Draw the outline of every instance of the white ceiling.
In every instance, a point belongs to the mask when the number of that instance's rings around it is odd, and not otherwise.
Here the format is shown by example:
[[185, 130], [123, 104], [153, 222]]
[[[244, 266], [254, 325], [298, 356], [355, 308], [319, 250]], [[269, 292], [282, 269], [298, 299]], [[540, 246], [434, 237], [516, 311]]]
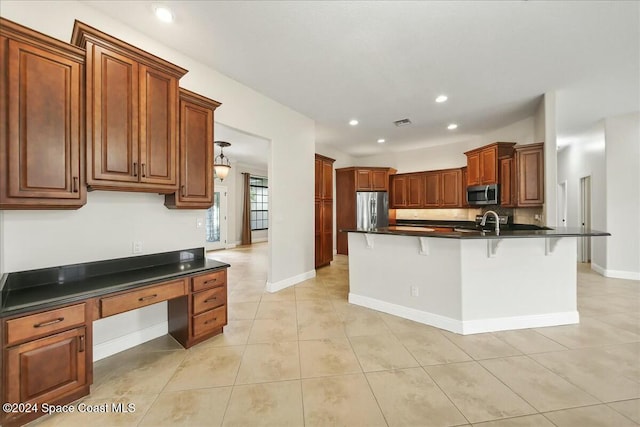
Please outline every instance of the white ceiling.
[[[317, 143], [330, 144], [354, 156], [458, 141], [492, 130], [532, 115], [545, 92], [556, 91], [558, 136], [562, 138], [585, 129], [604, 117], [640, 110], [640, 3], [636, 1], [474, 1], [162, 1], [173, 10], [176, 20], [171, 24], [160, 23], [152, 14], [155, 3], [144, 1], [91, 1], [85, 3], [208, 65], [315, 120]], [[398, 128], [391, 122], [409, 117], [414, 125]], [[433, 99], [443, 92], [450, 98], [445, 104], [436, 104]], [[346, 122], [356, 117], [361, 125], [351, 128]], [[454, 132], [445, 128], [451, 121], [460, 125]], [[383, 145], [375, 143], [379, 137], [389, 141]]]

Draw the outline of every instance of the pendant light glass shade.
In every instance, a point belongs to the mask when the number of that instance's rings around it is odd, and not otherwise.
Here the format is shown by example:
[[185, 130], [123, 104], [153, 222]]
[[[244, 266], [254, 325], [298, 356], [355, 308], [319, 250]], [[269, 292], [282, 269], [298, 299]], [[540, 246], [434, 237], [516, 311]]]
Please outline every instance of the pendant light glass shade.
[[230, 143], [223, 141], [215, 141], [214, 143], [220, 147], [220, 154], [215, 157], [213, 166], [216, 177], [223, 181], [227, 177], [229, 172], [231, 168], [230, 163], [228, 158], [224, 156], [223, 152], [223, 148], [231, 145]]

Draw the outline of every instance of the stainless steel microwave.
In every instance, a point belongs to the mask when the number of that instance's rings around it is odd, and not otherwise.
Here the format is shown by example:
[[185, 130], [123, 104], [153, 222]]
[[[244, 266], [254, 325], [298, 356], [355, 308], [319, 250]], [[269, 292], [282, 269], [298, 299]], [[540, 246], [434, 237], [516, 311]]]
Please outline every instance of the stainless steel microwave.
[[499, 188], [499, 184], [491, 184], [489, 185], [473, 186], [467, 187], [467, 201], [469, 205], [498, 205], [500, 199]]

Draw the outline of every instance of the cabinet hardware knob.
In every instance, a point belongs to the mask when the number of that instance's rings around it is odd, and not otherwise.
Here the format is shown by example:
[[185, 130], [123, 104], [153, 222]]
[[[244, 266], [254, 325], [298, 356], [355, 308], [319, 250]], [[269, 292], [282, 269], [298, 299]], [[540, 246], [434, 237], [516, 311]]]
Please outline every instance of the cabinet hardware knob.
[[141, 166], [141, 171], [142, 177], [146, 177], [146, 167], [145, 163], [142, 163]]
[[78, 177], [73, 176], [73, 192], [76, 193], [79, 191], [78, 184]]
[[60, 317], [53, 320], [39, 323], [32, 326], [35, 328], [37, 328], [49, 326], [63, 321], [64, 319], [64, 317]]
[[137, 300], [141, 302], [144, 301], [149, 300], [157, 297], [158, 295], [156, 294], [151, 295], [142, 297], [141, 297]]
[[138, 162], [134, 162], [133, 165], [133, 176], [136, 177], [138, 176], [137, 163]]
[[186, 197], [185, 185], [181, 185], [181, 189], [182, 197]]
[[79, 338], [79, 351], [80, 353], [85, 351], [85, 337], [84, 335], [80, 335]]

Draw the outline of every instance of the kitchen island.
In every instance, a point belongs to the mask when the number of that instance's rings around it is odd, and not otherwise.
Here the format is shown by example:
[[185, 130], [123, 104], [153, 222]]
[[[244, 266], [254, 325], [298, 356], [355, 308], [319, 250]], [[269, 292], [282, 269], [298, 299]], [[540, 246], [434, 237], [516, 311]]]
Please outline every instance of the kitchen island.
[[498, 233], [465, 228], [422, 226], [391, 226], [367, 230], [347, 230], [349, 242], [349, 302], [461, 334], [466, 334], [578, 323], [576, 284], [577, 278], [577, 239], [584, 236], [606, 236], [610, 234], [593, 230], [565, 228], [549, 229], [514, 229], [502, 230]]

